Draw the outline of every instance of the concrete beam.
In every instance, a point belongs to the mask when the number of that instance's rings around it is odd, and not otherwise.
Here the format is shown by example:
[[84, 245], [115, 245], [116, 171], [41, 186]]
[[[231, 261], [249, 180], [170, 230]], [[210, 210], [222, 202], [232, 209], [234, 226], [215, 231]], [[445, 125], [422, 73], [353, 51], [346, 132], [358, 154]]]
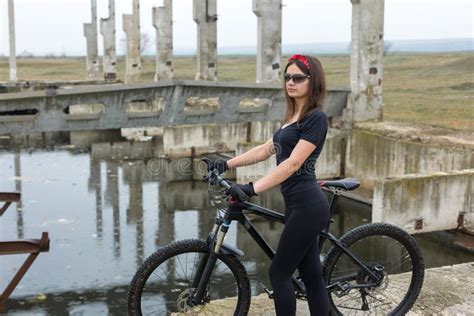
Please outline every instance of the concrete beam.
[[138, 82], [140, 78], [141, 72], [141, 65], [140, 42], [140, 0], [133, 0], [133, 14], [123, 14], [123, 29], [127, 36], [126, 68], [125, 79], [125, 83], [131, 83]]
[[384, 0], [351, 0], [352, 4], [352, 30], [350, 78], [351, 94], [348, 100], [348, 103], [344, 118], [347, 127], [349, 127], [355, 122], [374, 120], [382, 120], [383, 111], [382, 104], [382, 81], [384, 38]]
[[17, 81], [17, 74], [16, 51], [16, 42], [15, 25], [14, 2], [13, 0], [8, 0], [8, 7], [9, 29], [9, 52], [10, 50], [9, 57], [9, 81]]
[[86, 69], [86, 79], [96, 80], [99, 79], [99, 71], [98, 48], [97, 20], [97, 7], [96, 0], [91, 0], [91, 23], [84, 23], [84, 34], [86, 38], [87, 44]]
[[281, 63], [282, 51], [281, 45], [282, 39], [282, 4], [281, 0], [253, 0], [253, 11], [258, 18], [258, 30], [257, 53], [257, 72], [256, 80], [258, 83], [263, 82], [280, 82], [281, 68], [280, 61]]
[[377, 182], [374, 189], [372, 216], [372, 222], [386, 222], [402, 227], [410, 233], [420, 233], [468, 227], [473, 227], [472, 221], [474, 212], [472, 198], [474, 178], [474, 169], [470, 169], [447, 173], [442, 172], [424, 175], [416, 174], [407, 175]]
[[193, 0], [193, 18], [197, 25], [197, 73], [195, 79], [198, 80], [217, 80], [217, 9], [216, 0]]
[[[161, 81], [152, 83], [87, 87], [6, 94], [0, 94], [0, 133], [79, 130], [87, 130], [184, 125], [190, 124], [231, 123], [257, 121], [281, 121], [284, 115], [285, 107], [283, 91], [280, 85], [272, 84], [246, 84], [231, 82]], [[340, 116], [347, 99], [348, 90], [330, 90], [324, 106], [328, 117]], [[255, 109], [249, 110], [249, 103], [255, 104]], [[267, 100], [264, 102], [249, 102], [249, 100]]]
[[109, 0], [109, 18], [100, 18], [100, 30], [103, 37], [103, 65], [104, 79], [116, 80], [117, 75], [117, 71], [116, 44], [116, 40], [115, 17], [115, 0]]
[[164, 0], [164, 6], [160, 7], [153, 7], [153, 25], [156, 30], [156, 66], [155, 81], [163, 79], [173, 79], [173, 67], [172, 63], [173, 55], [173, 43], [172, 8], [172, 0]]

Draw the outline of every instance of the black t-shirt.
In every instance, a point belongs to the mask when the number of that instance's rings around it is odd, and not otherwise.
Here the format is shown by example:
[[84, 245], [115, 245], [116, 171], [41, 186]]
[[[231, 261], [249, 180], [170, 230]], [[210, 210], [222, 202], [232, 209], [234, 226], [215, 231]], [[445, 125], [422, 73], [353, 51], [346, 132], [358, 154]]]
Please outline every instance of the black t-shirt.
[[303, 118], [299, 123], [295, 122], [283, 128], [278, 129], [273, 136], [273, 141], [276, 152], [276, 161], [278, 165], [289, 157], [299, 140], [303, 139], [312, 143], [316, 146], [315, 150], [308, 157], [298, 171], [293, 174], [281, 184], [281, 193], [293, 193], [307, 190], [317, 185], [315, 171], [315, 163], [321, 152], [325, 142], [328, 126], [328, 122], [326, 114], [321, 111], [315, 111]]

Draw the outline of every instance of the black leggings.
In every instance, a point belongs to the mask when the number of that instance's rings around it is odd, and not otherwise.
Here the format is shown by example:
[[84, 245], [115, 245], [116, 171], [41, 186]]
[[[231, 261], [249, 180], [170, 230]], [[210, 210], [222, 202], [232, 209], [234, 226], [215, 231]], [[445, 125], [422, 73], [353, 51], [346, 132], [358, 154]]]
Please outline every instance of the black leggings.
[[297, 268], [306, 288], [309, 308], [312, 315], [329, 315], [329, 301], [322, 274], [318, 241], [319, 234], [329, 221], [329, 205], [327, 199], [319, 187], [302, 192], [284, 195], [285, 207], [285, 225], [274, 257], [269, 270], [269, 275], [273, 290], [276, 315], [283, 316], [296, 315], [296, 300], [294, 288], [292, 282], [292, 275]]

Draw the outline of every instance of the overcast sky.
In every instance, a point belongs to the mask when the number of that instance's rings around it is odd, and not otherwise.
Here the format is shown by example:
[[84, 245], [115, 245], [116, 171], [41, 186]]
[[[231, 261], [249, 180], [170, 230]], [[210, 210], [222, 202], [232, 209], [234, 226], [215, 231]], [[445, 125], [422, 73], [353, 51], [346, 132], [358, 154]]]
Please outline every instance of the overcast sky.
[[[90, 22], [90, 0], [15, 0], [17, 51], [18, 55], [25, 50], [38, 54], [54, 53], [59, 54], [63, 52], [70, 55], [85, 55], [86, 44], [83, 34], [83, 22]], [[385, 0], [385, 40], [416, 39], [467, 38], [474, 38], [474, 0]], [[283, 44], [338, 42], [350, 41], [351, 9], [350, 0], [283, 0]], [[256, 46], [257, 38], [257, 19], [252, 10], [252, 0], [218, 0], [218, 47]], [[175, 49], [187, 49], [196, 47], [196, 25], [192, 18], [192, 0], [174, 0], [173, 10], [174, 30], [173, 36]], [[141, 30], [155, 38], [155, 31], [151, 23], [152, 7], [162, 5], [162, 0], [141, 0]], [[0, 27], [1, 43], [0, 51], [8, 56], [8, 39], [7, 0], [0, 0]], [[132, 0], [116, 0], [117, 44], [124, 35], [122, 28], [122, 14], [132, 12]], [[108, 16], [108, 0], [98, 0], [98, 18]], [[102, 48], [102, 38], [99, 34], [99, 48]]]

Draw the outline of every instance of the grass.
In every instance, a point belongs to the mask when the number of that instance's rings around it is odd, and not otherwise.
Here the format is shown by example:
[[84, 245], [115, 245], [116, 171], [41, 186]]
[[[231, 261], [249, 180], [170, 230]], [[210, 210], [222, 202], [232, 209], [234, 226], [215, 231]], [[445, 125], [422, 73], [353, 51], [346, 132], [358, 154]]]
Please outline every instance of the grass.
[[[384, 120], [407, 122], [417, 124], [425, 124], [474, 132], [474, 55], [470, 53], [451, 53], [449, 54], [391, 54], [386, 56], [384, 60], [383, 86]], [[80, 80], [85, 78], [85, 58], [29, 58], [27, 59], [18, 59], [18, 77], [23, 80]], [[256, 61], [255, 56], [221, 56], [218, 60], [218, 72], [219, 80], [230, 81], [255, 82], [256, 75], [255, 71]], [[350, 64], [348, 55], [319, 56], [325, 69], [328, 86], [349, 86], [349, 72]], [[196, 66], [194, 57], [188, 56], [178, 56], [174, 58], [175, 79], [194, 79]], [[142, 71], [142, 81], [153, 81], [155, 66], [154, 58], [148, 57], [143, 60]], [[6, 81], [8, 77], [8, 59], [0, 59], [0, 81]], [[124, 68], [124, 60], [119, 58], [118, 65], [119, 78], [123, 80]], [[285, 64], [286, 58], [281, 63]]]

